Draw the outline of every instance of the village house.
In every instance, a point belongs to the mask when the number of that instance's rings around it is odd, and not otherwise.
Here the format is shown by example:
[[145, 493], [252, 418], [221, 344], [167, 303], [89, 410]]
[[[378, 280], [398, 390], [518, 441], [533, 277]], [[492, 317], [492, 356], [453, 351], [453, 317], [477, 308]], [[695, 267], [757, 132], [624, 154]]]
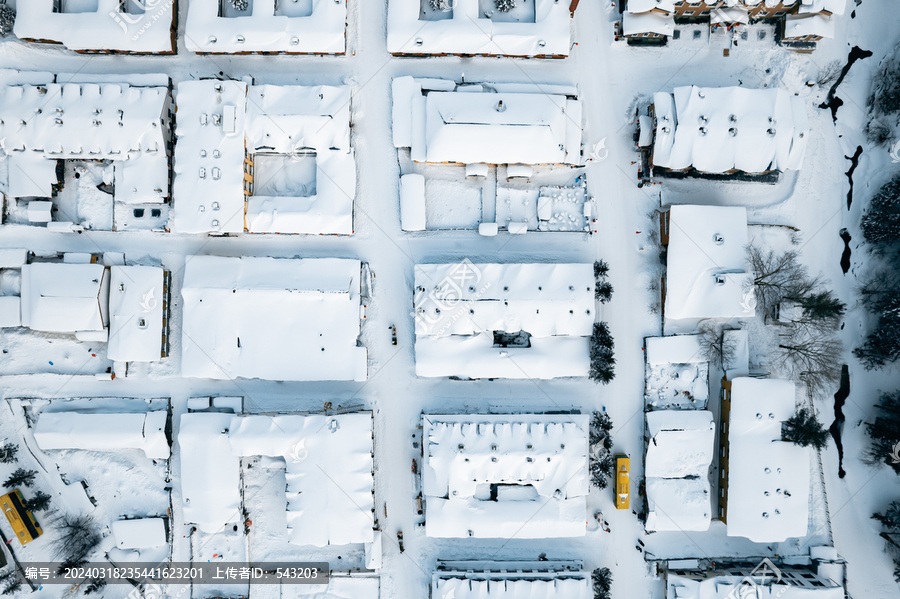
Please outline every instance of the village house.
[[509, 10], [500, 10], [495, 0], [390, 0], [388, 4], [388, 50], [395, 55], [444, 55], [451, 54], [530, 57], [567, 57], [570, 47], [570, 10], [578, 4], [569, 0], [535, 0], [519, 2]]
[[58, 43], [70, 50], [87, 53], [174, 54], [176, 46], [177, 13], [175, 0], [20, 0], [16, 6], [15, 35], [24, 41]]
[[176, 93], [178, 112], [173, 190], [177, 198], [172, 221], [172, 231], [185, 233], [235, 234], [240, 233], [353, 234], [353, 206], [356, 193], [356, 170], [354, 154], [350, 144], [350, 87], [251, 85], [242, 81], [201, 80], [179, 83]]
[[771, 23], [776, 27], [776, 38], [784, 47], [803, 52], [812, 52], [819, 40], [834, 38], [835, 18], [844, 15], [847, 0], [710, 0], [627, 0], [622, 16], [621, 33], [630, 44], [664, 44], [674, 36], [677, 25], [707, 23], [712, 27], [726, 27], [731, 28], [758, 22]]
[[344, 54], [346, 46], [345, 34], [347, 15], [347, 0], [248, 0], [242, 3], [229, 0], [193, 0], [188, 4], [184, 38], [188, 51], [204, 54], [288, 53], [293, 54]]
[[426, 377], [544, 379], [587, 376], [590, 368], [590, 340], [595, 319], [594, 277], [591, 264], [473, 264], [467, 261], [460, 263], [415, 265], [415, 343], [416, 375]]
[[588, 416], [579, 414], [551, 415], [522, 414], [496, 415], [430, 415], [423, 415], [422, 451], [422, 490], [425, 506], [425, 530], [428, 537], [454, 538], [543, 538], [584, 536], [589, 484]]
[[89, 74], [64, 75], [36, 72], [0, 71], [0, 145], [7, 168], [0, 171], [7, 175], [3, 219], [5, 224], [27, 224], [47, 227], [56, 231], [82, 230], [163, 229], [167, 218], [170, 198], [170, 173], [172, 108], [168, 77], [161, 75], [139, 75], [113, 78]]
[[554, 561], [520, 562], [472, 561], [457, 562], [439, 561], [431, 584], [431, 599], [504, 599], [511, 598], [550, 599], [561, 597], [568, 599], [592, 599], [594, 595], [592, 590], [590, 573], [583, 570], [580, 562], [562, 562]]

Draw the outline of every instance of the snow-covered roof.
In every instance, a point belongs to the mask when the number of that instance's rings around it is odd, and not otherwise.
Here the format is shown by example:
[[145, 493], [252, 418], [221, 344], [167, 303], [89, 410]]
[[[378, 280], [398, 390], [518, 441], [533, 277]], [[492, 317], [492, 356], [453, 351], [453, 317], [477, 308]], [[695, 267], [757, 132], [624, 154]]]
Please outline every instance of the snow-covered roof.
[[591, 589], [590, 578], [587, 573], [570, 571], [560, 572], [517, 571], [513, 569], [507, 572], [439, 572], [435, 574], [432, 585], [434, 599], [554, 599], [558, 598], [573, 599], [590, 599], [594, 596]]
[[725, 330], [723, 333], [723, 343], [727, 346], [733, 348], [733, 354], [723, 366], [727, 380], [732, 380], [735, 378], [749, 375], [749, 335], [747, 331], [743, 330]]
[[231, 421], [229, 435], [232, 452], [239, 456], [261, 455], [284, 458], [286, 466], [287, 493], [287, 534], [291, 544], [320, 546], [373, 542], [373, 450], [371, 413], [332, 415], [235, 416]]
[[242, 520], [241, 509], [240, 459], [232, 453], [228, 432], [233, 414], [222, 412], [182, 414], [178, 434], [178, 442], [180, 449], [180, 474], [183, 518], [186, 524], [196, 524], [201, 531], [211, 534], [220, 532], [228, 525]]
[[654, 94], [655, 115], [657, 120], [652, 159], [654, 166], [677, 170], [692, 168], [705, 173], [724, 173], [734, 170], [758, 174], [771, 170], [795, 170], [801, 167], [809, 135], [809, 127], [804, 100], [781, 89], [751, 89], [740, 87], [708, 88], [685, 86], [676, 88], [673, 93], [658, 92]]
[[785, 16], [783, 39], [787, 39], [800, 38], [808, 36], [815, 36], [830, 39], [834, 38], [835, 34], [836, 22], [833, 17], [820, 14], [794, 14]]
[[168, 459], [170, 454], [168, 441], [165, 432], [167, 412], [163, 410], [141, 413], [84, 413], [68, 411], [64, 412], [44, 412], [40, 414], [34, 427], [34, 439], [42, 450], [75, 449], [106, 451], [126, 449], [138, 449], [143, 451], [149, 459]]
[[675, 335], [662, 337], [650, 337], [646, 339], [646, 355], [648, 364], [683, 364], [708, 362], [703, 354], [698, 335]]
[[799, 14], [819, 13], [824, 12], [840, 16], [844, 14], [846, 9], [847, 0], [802, 0], [798, 10]]
[[272, 52], [323, 54], [343, 54], [345, 50], [345, 31], [347, 15], [347, 3], [343, 1], [325, 0], [311, 0], [281, 3], [274, 0], [250, 0], [248, 11], [238, 11], [229, 4], [220, 17], [220, 0], [192, 0], [188, 6], [185, 34], [185, 43], [189, 51], [199, 53], [227, 53]]
[[629, 11], [623, 13], [622, 23], [623, 25], [623, 35], [627, 36], [638, 35], [646, 33], [653, 33], [661, 35], [669, 36], [673, 34], [675, 26], [674, 18], [674, 14], [665, 14], [657, 11], [640, 13]]
[[[240, 81], [203, 80], [179, 83], [176, 95], [178, 110], [174, 192], [177, 199], [173, 217], [173, 230], [189, 233], [218, 232], [238, 233], [245, 231], [268, 233], [351, 234], [353, 230], [352, 216], [356, 185], [355, 159], [350, 143], [350, 88], [346, 86], [250, 86]], [[315, 160], [313, 189], [301, 198], [292, 186], [290, 165], [302, 156], [300, 152], [313, 156]], [[244, 192], [249, 180], [244, 168], [245, 150], [251, 156], [282, 156], [285, 163], [273, 174], [263, 172], [257, 163], [252, 196]]]
[[21, 271], [22, 325], [37, 331], [61, 333], [75, 333], [81, 331], [105, 331], [108, 320], [108, 295], [109, 275], [106, 267], [100, 264], [33, 263], [24, 265]]
[[586, 501], [589, 484], [587, 443], [588, 419], [587, 415], [423, 415], [424, 452], [422, 482], [426, 505], [426, 535], [433, 537], [520, 538], [576, 537], [585, 535]]
[[665, 317], [667, 321], [710, 318], [736, 318], [753, 316], [755, 312], [755, 297], [750, 286], [753, 277], [747, 272], [747, 258], [746, 247], [748, 240], [746, 208], [687, 205], [675, 205], [669, 209], [669, 235], [665, 297]]
[[141, 549], [161, 546], [168, 544], [165, 529], [165, 523], [163, 518], [137, 518], [139, 519], [121, 520], [113, 521], [110, 526], [114, 538], [119, 549]]
[[198, 378], [229, 379], [236, 377], [291, 381], [328, 380], [366, 380], [367, 349], [357, 346], [360, 329], [360, 262], [356, 260], [332, 259], [278, 259], [274, 258], [195, 256], [187, 258], [182, 290], [183, 310], [182, 376]]
[[160, 360], [162, 342], [164, 290], [164, 271], [161, 267], [141, 266], [110, 266], [109, 323], [110, 334], [107, 356], [110, 360], [147, 362]]
[[18, 2], [14, 32], [18, 38], [59, 42], [71, 50], [108, 51], [143, 53], [168, 53], [173, 51], [173, 36], [171, 29], [173, 24], [174, 2], [158, 0], [128, 0], [123, 13], [121, 0], [96, 0], [86, 11], [54, 11], [57, 0], [27, 0]]
[[397, 148], [409, 147], [413, 161], [434, 163], [545, 164], [580, 164], [582, 134], [581, 101], [550, 91], [542, 93], [539, 86], [535, 92], [498, 92], [490, 86], [460, 90], [449, 80], [446, 91], [430, 91], [422, 87], [423, 81], [406, 76], [393, 79], [393, 99], [394, 141]]
[[647, 530], [668, 530], [701, 531], [709, 529], [711, 517], [709, 470], [714, 455], [715, 425], [711, 411], [663, 410], [646, 413], [649, 439], [645, 470], [649, 511], [647, 522]]
[[734, 23], [745, 24], [749, 23], [750, 19], [747, 8], [739, 6], [731, 6], [733, 7], [724, 6], [710, 11], [710, 24], [732, 24]]
[[[594, 279], [591, 264], [475, 264], [465, 261], [460, 263], [415, 265], [416, 371], [419, 376], [450, 376], [520, 378], [550, 378], [566, 376], [586, 376], [589, 368], [589, 341], [594, 321]], [[494, 347], [495, 330], [513, 334], [522, 331], [530, 334], [530, 347]]]
[[731, 599], [737, 597], [746, 597], [756, 599], [845, 599], [844, 589], [840, 586], [793, 586], [787, 581], [779, 581], [779, 577], [768, 571], [768, 577], [735, 575], [711, 576], [701, 580], [680, 576], [670, 573], [666, 576], [666, 599]]
[[808, 526], [811, 450], [782, 440], [782, 423], [795, 413], [795, 388], [793, 383], [781, 380], [740, 377], [732, 381], [728, 442], [729, 450], [728, 469], [727, 532], [728, 536], [741, 536], [760, 543], [780, 542], [792, 537], [806, 537]]
[[[534, 0], [532, 8], [527, 10], [534, 10], [533, 20], [522, 15], [520, 21], [495, 21], [484, 8], [484, 0], [455, 0], [452, 10], [446, 11], [447, 18], [432, 20], [421, 19], [423, 3], [419, 0], [391, 0], [388, 4], [388, 51], [399, 54], [480, 54], [514, 56], [528, 56], [543, 55], [568, 56], [570, 43], [570, 21], [569, 4], [555, 0]], [[525, 12], [521, 6], [516, 9]]]
[[626, 9], [627, 11], [635, 13], [641, 13], [653, 10], [669, 12], [670, 13], [675, 11], [676, 0], [627, 0]]

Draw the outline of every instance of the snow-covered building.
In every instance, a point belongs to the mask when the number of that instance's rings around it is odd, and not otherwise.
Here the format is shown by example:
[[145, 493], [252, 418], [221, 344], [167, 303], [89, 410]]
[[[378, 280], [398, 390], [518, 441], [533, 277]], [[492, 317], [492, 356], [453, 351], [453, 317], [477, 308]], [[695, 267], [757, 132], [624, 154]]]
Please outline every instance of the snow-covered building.
[[439, 569], [434, 574], [431, 587], [431, 599], [553, 599], [563, 597], [567, 599], [590, 599], [594, 597], [590, 573], [582, 570], [581, 564], [574, 562], [562, 562], [543, 561], [539, 562], [438, 562]]
[[661, 410], [646, 413], [648, 441], [645, 468], [647, 501], [649, 510], [646, 525], [647, 531], [705, 531], [710, 527], [712, 509], [709, 473], [715, 450], [715, 423], [711, 412], [704, 410]]
[[758, 22], [770, 23], [779, 29], [781, 45], [800, 51], [811, 51], [815, 49], [815, 42], [825, 38], [834, 38], [835, 17], [844, 15], [847, 0], [627, 0], [621, 24], [621, 32], [630, 44], [662, 44], [672, 37], [678, 25], [707, 23], [712, 27], [724, 26], [731, 28]]
[[367, 376], [367, 351], [358, 343], [362, 314], [360, 299], [361, 263], [355, 259], [284, 259], [257, 257], [194, 256], [187, 259], [182, 290], [183, 308], [182, 376], [228, 380], [238, 377], [286, 381], [365, 380]]
[[343, 0], [248, 0], [244, 2], [234, 2], [230, 0], [193, 0], [188, 4], [185, 31], [185, 43], [189, 51], [204, 54], [288, 53], [297, 54], [344, 54], [346, 46], [345, 34], [347, 15], [347, 2]]
[[649, 337], [645, 339], [646, 360], [645, 369], [645, 396], [648, 410], [659, 409], [706, 409], [709, 391], [709, 363], [704, 354], [697, 335], [675, 335], [663, 337]]
[[446, 538], [533, 538], [578, 537], [586, 534], [586, 501], [589, 488], [588, 453], [588, 416], [579, 414], [549, 415], [514, 414], [504, 415], [429, 415], [423, 415], [423, 451], [422, 484], [426, 514], [425, 528], [427, 536]]
[[168, 459], [170, 455], [170, 444], [166, 434], [167, 411], [163, 410], [145, 412], [123, 413], [84, 412], [70, 411], [44, 411], [39, 414], [33, 430], [34, 438], [41, 450], [76, 449], [98, 451], [114, 451], [130, 449], [141, 450], [149, 459]]
[[409, 148], [412, 162], [431, 163], [532, 165], [553, 164], [578, 165], [582, 163], [582, 106], [573, 87], [532, 84], [491, 84], [469, 85], [441, 79], [418, 79], [411, 77], [398, 77], [393, 80], [393, 137], [395, 148]]
[[[837, 555], [833, 547], [810, 547], [811, 565], [776, 563], [766, 557], [760, 562], [739, 562], [729, 558], [721, 559], [686, 560], [670, 561], [663, 573], [665, 580], [665, 599], [727, 599], [748, 597], [754, 598], [803, 599], [845, 599], [846, 595], [843, 587], [843, 562]], [[686, 561], [694, 561], [689, 568], [683, 566]]]
[[782, 424], [795, 413], [795, 385], [789, 381], [741, 377], [724, 382], [721, 414], [722, 430], [720, 437], [720, 519], [727, 524], [727, 535], [745, 537], [760, 543], [780, 542], [793, 537], [806, 537], [809, 525], [809, 502], [812, 450], [782, 440]]
[[444, 55], [448, 54], [537, 57], [565, 57], [570, 53], [570, 2], [555, 0], [518, 0], [509, 10], [502, 10], [496, 0], [390, 0], [388, 4], [388, 50], [395, 55]]
[[177, 20], [175, 0], [20, 0], [16, 6], [16, 19], [14, 29], [16, 36], [25, 41], [59, 43], [71, 50], [88, 53], [169, 54], [175, 53]]
[[[152, 224], [137, 216], [155, 210], [162, 214], [170, 197], [171, 101], [168, 76], [160, 75], [114, 77], [95, 75], [58, 75], [36, 72], [0, 71], [0, 168], [6, 176], [4, 222], [42, 225], [61, 231], [79, 227], [100, 229], [151, 228]], [[78, 179], [81, 175], [73, 164], [101, 170], [100, 179], [85, 189], [80, 189]], [[107, 213], [91, 220], [92, 210]]]
[[266, 456], [284, 460], [286, 482], [286, 539], [292, 544], [319, 546], [373, 543], [374, 537], [373, 426], [371, 413], [334, 415], [236, 415], [224, 412], [190, 412], [182, 416], [178, 439], [181, 449], [182, 506], [185, 522], [196, 524], [203, 532], [214, 534], [241, 520], [240, 458], [246, 456]]
[[525, 378], [542, 379], [588, 376], [590, 364], [590, 339], [595, 319], [594, 278], [592, 264], [475, 264], [466, 261], [452, 264], [421, 264], [415, 266], [415, 341], [416, 375], [426, 377], [502, 378]]
[[656, 92], [650, 110], [653, 130], [650, 165], [652, 174], [681, 173], [707, 175], [765, 174], [770, 172], [801, 169], [810, 133], [805, 101], [783, 89], [751, 89], [737, 86], [718, 88], [682, 86], [671, 92]]
[[107, 358], [120, 362], [154, 362], [168, 355], [168, 273], [162, 267], [105, 264], [90, 254], [63, 254], [61, 258], [29, 261], [27, 250], [5, 250], [1, 268], [14, 286], [17, 294], [5, 294], [0, 305], [0, 327], [24, 327], [38, 332], [73, 335], [81, 341], [107, 343]]
[[350, 142], [350, 88], [346, 86], [290, 86], [252, 85], [242, 81], [200, 80], [179, 83], [176, 93], [178, 112], [173, 190], [177, 199], [172, 222], [173, 231], [187, 233], [292, 233], [349, 235], [353, 233], [353, 204], [356, 193], [356, 172], [354, 155]]
[[756, 299], [752, 286], [753, 278], [749, 268], [746, 247], [749, 241], [746, 208], [688, 205], [675, 205], [660, 214], [661, 224], [661, 243], [666, 249], [666, 273], [663, 283], [663, 308], [664, 324], [667, 332], [676, 332], [681, 329], [693, 330], [699, 321], [705, 319], [722, 319], [731, 320], [755, 316]]

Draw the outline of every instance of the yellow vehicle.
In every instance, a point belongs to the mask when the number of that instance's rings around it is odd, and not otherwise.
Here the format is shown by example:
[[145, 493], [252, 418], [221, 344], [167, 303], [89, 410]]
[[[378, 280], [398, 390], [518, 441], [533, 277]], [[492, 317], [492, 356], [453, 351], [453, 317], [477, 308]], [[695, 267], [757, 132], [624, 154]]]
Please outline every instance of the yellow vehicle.
[[616, 478], [615, 487], [615, 494], [616, 492], [615, 503], [617, 509], [629, 509], [630, 505], [629, 499], [630, 491], [630, 481], [629, 472], [630, 460], [628, 456], [623, 454], [616, 454], [615, 459]]
[[23, 496], [18, 489], [15, 489], [0, 498], [0, 507], [6, 516], [20, 543], [24, 545], [32, 541], [37, 538], [42, 534], [42, 530], [36, 521], [32, 513], [25, 508]]

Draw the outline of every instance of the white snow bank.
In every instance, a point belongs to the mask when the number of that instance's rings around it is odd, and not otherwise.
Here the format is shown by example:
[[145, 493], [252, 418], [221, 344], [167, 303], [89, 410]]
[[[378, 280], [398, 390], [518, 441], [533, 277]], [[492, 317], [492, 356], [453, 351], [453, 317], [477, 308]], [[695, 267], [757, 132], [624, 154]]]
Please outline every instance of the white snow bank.
[[754, 316], [755, 312], [755, 297], [751, 287], [752, 275], [747, 272], [746, 248], [748, 237], [746, 208], [740, 207], [726, 207], [678, 205], [670, 208], [668, 216], [668, 231], [669, 237], [664, 311], [667, 327], [670, 321], [711, 318], [729, 319]]
[[251, 0], [247, 11], [237, 11], [228, 6], [227, 16], [219, 16], [220, 0], [193, 0], [189, 3], [185, 31], [185, 40], [188, 51], [199, 53], [231, 53], [266, 52], [333, 54], [343, 54], [345, 50], [345, 23], [347, 16], [347, 3], [343, 1], [325, 0], [309, 0], [305, 2], [278, 2], [274, 0]]
[[373, 526], [374, 497], [372, 423], [372, 414], [345, 414], [333, 416], [236, 416], [231, 420], [229, 436], [232, 452], [240, 456], [260, 455], [284, 458], [286, 466], [287, 493], [287, 535], [292, 544], [317, 546], [371, 543], [374, 537]]
[[412, 159], [417, 162], [445, 163], [534, 164], [580, 164], [582, 127], [580, 102], [558, 93], [497, 91], [493, 89], [481, 91], [424, 91], [421, 81], [401, 76], [393, 81], [395, 131], [394, 138], [396, 147], [410, 147]]
[[[55, 0], [26, 0], [18, 3], [14, 32], [21, 39], [59, 42], [71, 50], [113, 51], [140, 53], [168, 53], [173, 51], [173, 36], [171, 29], [173, 24], [174, 2], [166, 0], [129, 0], [125, 4], [126, 11], [123, 12], [120, 0], [97, 0], [95, 10], [83, 12], [58, 12], [54, 10]], [[135, 11], [135, 7], [145, 7], [147, 10]]]
[[792, 382], [780, 380], [741, 377], [732, 381], [730, 413], [728, 417], [728, 473], [727, 532], [728, 536], [742, 536], [761, 543], [780, 542], [792, 537], [804, 537], [808, 532], [811, 449], [781, 441], [782, 423], [795, 413], [795, 388]]
[[569, 3], [555, 0], [533, 0], [533, 20], [522, 16], [520, 21], [500, 21], [495, 18], [503, 13], [483, 11], [484, 0], [456, 0], [452, 9], [445, 14], [448, 18], [427, 21], [421, 17], [421, 0], [390, 0], [388, 8], [388, 34], [387, 43], [389, 52], [397, 54], [479, 54], [513, 56], [568, 56], [570, 43], [570, 24]]
[[40, 414], [34, 427], [34, 438], [42, 450], [73, 449], [108, 451], [123, 449], [138, 449], [143, 451], [149, 459], [168, 459], [170, 454], [168, 441], [165, 434], [166, 412], [161, 410], [145, 413], [90, 413], [68, 412], [45, 412]]
[[[275, 587], [276, 594], [272, 598], [285, 599], [379, 599], [380, 593], [378, 577], [350, 576], [339, 576], [332, 572], [327, 585], [284, 584], [279, 588]], [[260, 588], [266, 588], [266, 585], [259, 585], [254, 588], [254, 597]]]
[[422, 480], [426, 504], [426, 534], [431, 537], [524, 538], [575, 537], [585, 535], [586, 499], [589, 484], [587, 446], [588, 417], [584, 415], [425, 415], [423, 419], [424, 454]]
[[654, 166], [675, 170], [695, 169], [705, 173], [725, 173], [735, 171], [758, 173], [774, 170], [796, 170], [801, 167], [809, 135], [809, 127], [804, 100], [782, 89], [750, 89], [741, 87], [703, 88], [695, 86], [676, 87], [672, 94], [660, 92], [655, 93], [656, 137], [653, 148], [652, 161]]
[[[419, 376], [450, 376], [524, 378], [551, 378], [563, 376], [586, 376], [589, 366], [589, 341], [594, 321], [594, 278], [591, 264], [473, 264], [467, 261], [462, 263], [415, 265], [416, 371]], [[530, 334], [529, 346], [495, 345], [494, 332], [517, 333], [521, 331]]]
[[182, 362], [182, 376], [197, 378], [228, 379], [237, 377], [292, 381], [317, 380], [366, 380], [367, 350], [356, 345], [360, 330], [360, 262], [355, 260], [324, 259], [233, 258], [196, 255], [187, 259], [182, 296], [184, 300]]

